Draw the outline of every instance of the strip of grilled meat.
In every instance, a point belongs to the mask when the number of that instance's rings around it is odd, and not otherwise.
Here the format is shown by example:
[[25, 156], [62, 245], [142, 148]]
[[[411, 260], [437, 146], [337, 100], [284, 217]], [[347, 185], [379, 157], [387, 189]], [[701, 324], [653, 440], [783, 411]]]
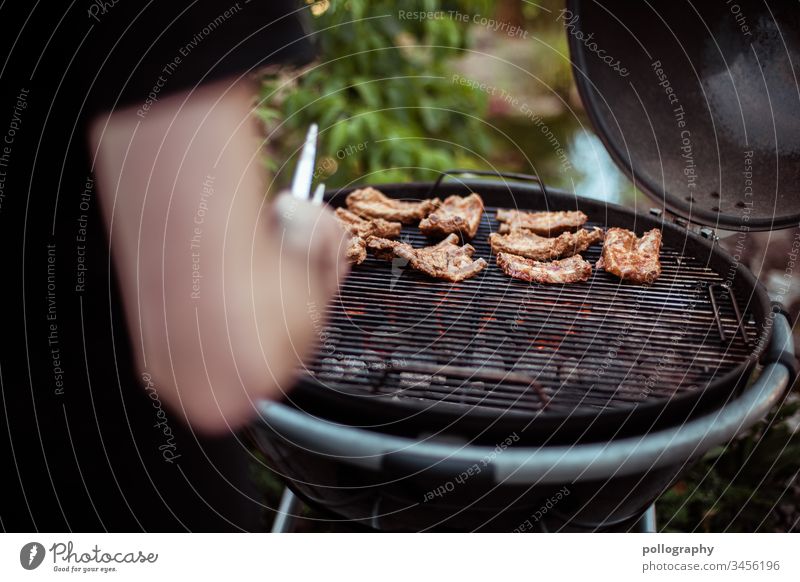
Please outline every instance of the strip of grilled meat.
[[359, 265], [367, 258], [366, 244], [366, 240], [358, 235], [353, 235], [348, 238], [346, 252], [345, 250], [346, 259], [349, 263]]
[[497, 264], [503, 272], [514, 278], [534, 282], [552, 284], [561, 284], [587, 281], [591, 274], [592, 269], [590, 264], [579, 255], [575, 255], [565, 259], [547, 262], [541, 262], [511, 254], [501, 252], [497, 254]]
[[391, 199], [375, 188], [369, 187], [353, 191], [346, 197], [346, 203], [349, 210], [362, 217], [371, 219], [379, 218], [391, 221], [398, 221], [404, 224], [411, 224], [417, 222], [425, 217], [440, 205], [440, 199], [429, 199], [416, 202], [407, 202]]
[[481, 257], [474, 261], [472, 257], [475, 250], [470, 244], [458, 246], [459, 236], [452, 234], [435, 245], [417, 249], [408, 244], [375, 237], [369, 238], [367, 245], [376, 257], [388, 260], [398, 258], [407, 260], [411, 267], [432, 277], [453, 282], [458, 282], [476, 275], [488, 264]]
[[554, 236], [566, 231], [572, 231], [584, 225], [588, 219], [587, 215], [579, 211], [531, 212], [527, 212], [518, 210], [498, 209], [496, 215], [497, 221], [505, 224], [500, 225], [499, 232], [503, 234], [519, 229], [526, 229], [542, 236]]
[[400, 235], [402, 226], [400, 222], [392, 222], [382, 219], [364, 219], [343, 208], [337, 208], [335, 212], [336, 218], [343, 229], [351, 235], [347, 241], [346, 257], [349, 262], [355, 264], [361, 264], [366, 258], [366, 239], [372, 236], [387, 238], [395, 238]]
[[395, 238], [400, 236], [402, 225], [400, 222], [394, 222], [378, 218], [376, 219], [365, 219], [343, 208], [337, 208], [335, 212], [336, 217], [339, 222], [347, 231], [360, 236], [366, 239], [371, 236], [375, 236], [385, 238]]
[[601, 257], [595, 266], [617, 276], [621, 279], [641, 284], [648, 284], [653, 282], [661, 275], [661, 266], [659, 258], [662, 236], [661, 230], [655, 229], [646, 232], [640, 239], [631, 231], [620, 228], [612, 228], [607, 231]]
[[566, 232], [554, 238], [541, 237], [530, 231], [522, 229], [514, 230], [508, 234], [491, 233], [489, 239], [493, 253], [504, 252], [540, 261], [556, 259], [581, 253], [592, 245], [603, 240], [603, 232], [599, 227], [592, 230], [581, 229], [575, 233]]
[[422, 233], [429, 236], [445, 236], [451, 234], [458, 234], [468, 240], [473, 238], [477, 232], [482, 217], [484, 206], [482, 198], [477, 193], [471, 193], [468, 197], [463, 197], [454, 195], [447, 198], [441, 206], [420, 222], [419, 227]]

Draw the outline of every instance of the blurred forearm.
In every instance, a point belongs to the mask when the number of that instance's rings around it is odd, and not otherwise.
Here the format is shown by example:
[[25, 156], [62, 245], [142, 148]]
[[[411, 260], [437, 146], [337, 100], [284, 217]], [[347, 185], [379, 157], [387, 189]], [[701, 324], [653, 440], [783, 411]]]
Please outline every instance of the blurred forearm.
[[[317, 282], [304, 257], [283, 250], [279, 229], [271, 227], [263, 203], [264, 183], [257, 154], [260, 135], [250, 113], [252, 94], [248, 86], [215, 83], [189, 94], [160, 99], [145, 115], [132, 108], [97, 119], [92, 128], [92, 147], [96, 151], [100, 198], [125, 304], [125, 311], [139, 369], [150, 373], [162, 398], [195, 427], [216, 432], [243, 423], [252, 415], [254, 399], [277, 396], [291, 385], [293, 372], [315, 335], [308, 304], [324, 305], [332, 291], [329, 279]], [[313, 225], [309, 236], [336, 248], [338, 234], [328, 213], [303, 207], [300, 214]], [[312, 240], [306, 255], [315, 255]]]

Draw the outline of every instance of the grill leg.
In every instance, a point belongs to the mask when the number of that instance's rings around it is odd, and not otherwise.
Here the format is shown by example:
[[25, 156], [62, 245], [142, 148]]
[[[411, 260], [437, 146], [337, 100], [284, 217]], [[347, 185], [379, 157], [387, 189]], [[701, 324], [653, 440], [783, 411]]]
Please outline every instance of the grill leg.
[[656, 533], [657, 530], [656, 525], [656, 519], [655, 504], [651, 504], [642, 515], [636, 524], [635, 529], [640, 533]]
[[287, 486], [283, 492], [277, 514], [272, 527], [272, 533], [289, 533], [293, 532], [296, 521], [296, 517], [302, 505], [301, 499], [300, 501]]

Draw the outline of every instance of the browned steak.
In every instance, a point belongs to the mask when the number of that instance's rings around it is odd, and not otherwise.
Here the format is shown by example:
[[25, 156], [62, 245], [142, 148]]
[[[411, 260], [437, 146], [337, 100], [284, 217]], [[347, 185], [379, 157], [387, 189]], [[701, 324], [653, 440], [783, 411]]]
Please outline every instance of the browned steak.
[[379, 258], [390, 260], [396, 257], [407, 260], [411, 267], [432, 277], [453, 282], [458, 282], [476, 275], [488, 264], [481, 257], [476, 260], [472, 258], [475, 249], [469, 244], [458, 246], [459, 239], [457, 235], [452, 234], [436, 245], [417, 249], [408, 244], [375, 237], [370, 238], [367, 243], [368, 248]]
[[603, 231], [597, 227], [590, 231], [582, 229], [574, 233], [565, 232], [554, 238], [542, 237], [528, 230], [521, 229], [505, 234], [492, 233], [489, 238], [493, 253], [503, 252], [541, 261], [550, 260], [581, 253], [590, 246], [603, 240]]
[[661, 266], [659, 258], [662, 236], [661, 230], [656, 229], [650, 230], [639, 239], [633, 232], [620, 228], [612, 228], [607, 231], [601, 257], [596, 266], [625, 280], [641, 284], [648, 284], [653, 282], [661, 275]]
[[420, 222], [419, 227], [424, 234], [430, 236], [445, 236], [451, 234], [458, 234], [465, 239], [472, 239], [477, 232], [482, 216], [484, 208], [483, 200], [478, 194], [473, 193], [466, 197], [456, 196], [449, 196], [440, 207]]
[[554, 236], [566, 231], [572, 231], [584, 225], [588, 219], [587, 215], [579, 211], [533, 212], [527, 212], [518, 210], [498, 209], [496, 215], [497, 222], [506, 223], [500, 226], [499, 232], [503, 234], [519, 229], [526, 229], [542, 236]]
[[364, 218], [379, 218], [391, 221], [396, 221], [406, 224], [416, 223], [438, 207], [440, 203], [439, 199], [429, 199], [416, 202], [408, 202], [396, 200], [388, 197], [375, 188], [369, 187], [353, 191], [347, 196], [346, 201], [347, 206], [350, 211]]
[[354, 264], [361, 264], [366, 258], [366, 239], [372, 236], [387, 238], [395, 238], [400, 235], [402, 226], [400, 222], [392, 222], [382, 219], [364, 219], [343, 208], [337, 208], [335, 212], [336, 218], [343, 229], [351, 235], [348, 240], [346, 252], [347, 260]]
[[578, 254], [565, 259], [547, 262], [541, 262], [502, 252], [497, 254], [497, 263], [503, 272], [514, 278], [533, 282], [553, 284], [561, 284], [588, 281], [592, 270], [591, 265]]

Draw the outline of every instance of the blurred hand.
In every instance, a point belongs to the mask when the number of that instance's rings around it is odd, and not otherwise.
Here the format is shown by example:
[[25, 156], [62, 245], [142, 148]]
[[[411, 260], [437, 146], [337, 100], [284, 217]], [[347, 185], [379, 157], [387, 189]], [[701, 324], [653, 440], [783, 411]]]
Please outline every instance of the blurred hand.
[[347, 237], [329, 208], [315, 205], [309, 201], [300, 200], [284, 192], [275, 201], [272, 206], [272, 236], [279, 238], [278, 244], [288, 263], [297, 268], [306, 268], [309, 291], [320, 305], [325, 305], [337, 290], [340, 283], [350, 269], [344, 254]]

